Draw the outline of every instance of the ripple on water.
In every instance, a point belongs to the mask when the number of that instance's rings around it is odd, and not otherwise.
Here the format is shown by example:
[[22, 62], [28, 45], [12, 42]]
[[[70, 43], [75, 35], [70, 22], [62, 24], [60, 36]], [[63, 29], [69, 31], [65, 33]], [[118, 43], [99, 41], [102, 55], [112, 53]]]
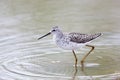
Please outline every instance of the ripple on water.
[[[16, 48], [12, 50], [12, 48], [9, 50], [14, 51], [16, 51], [12, 53], [15, 53], [21, 51], [21, 53], [23, 56], [22, 58], [17, 56], [18, 54], [15, 55], [13, 54], [16, 59], [12, 59], [11, 57], [5, 61], [4, 60], [3, 65], [4, 69], [8, 71], [16, 74], [29, 76], [40, 77], [57, 77], [68, 78], [68, 79], [72, 77], [74, 73], [74, 56], [73, 58], [71, 51], [70, 53], [66, 52], [65, 52], [61, 55], [62, 52], [60, 50], [59, 54], [56, 49], [56, 48], [51, 48], [51, 47], [48, 49], [47, 50], [48, 46], [54, 46], [50, 44], [49, 43], [49, 40], [44, 40], [46, 41], [41, 42], [42, 47], [40, 47], [37, 43], [37, 42], [30, 43], [26, 41], [24, 43], [16, 42]], [[95, 51], [93, 51], [97, 54], [91, 54], [93, 55], [91, 59], [90, 56], [86, 62], [85, 66], [87, 74], [87, 75], [82, 72], [81, 72], [80, 68], [77, 74], [78, 78], [82, 78], [89, 77], [88, 75], [92, 75], [93, 77], [97, 78], [101, 77], [106, 78], [107, 75], [113, 74], [120, 71], [118, 62], [119, 56], [117, 56], [118, 50], [118, 47], [116, 46], [113, 46], [117, 49], [112, 48], [114, 47], [112, 46], [105, 48], [106, 46], [101, 45], [104, 41], [102, 41], [100, 46], [96, 47], [100, 50], [95, 49]], [[114, 39], [116, 40], [111, 43], [106, 41], [105, 42], [106, 43], [111, 44], [109, 45], [116, 45], [119, 39]], [[41, 53], [37, 55], [35, 54], [34, 53], [35, 50], [37, 53], [39, 52]], [[79, 56], [77, 57], [81, 59], [81, 55], [77, 55]], [[117, 38], [115, 37], [108, 37], [111, 38]], [[51, 52], [53, 51], [55, 51], [55, 53]], [[85, 53], [85, 51], [83, 50], [84, 52], [82, 53]], [[109, 54], [107, 54], [108, 52], [109, 50]], [[27, 55], [23, 55], [24, 53]], [[77, 66], [80, 67], [80, 65]], [[8, 43], [9, 44], [12, 42]], [[113, 51], [116, 50], [117, 50], [117, 51]], [[99, 55], [100, 57], [97, 56]], [[97, 44], [96, 42], [95, 44]], [[4, 45], [3, 43], [2, 45]], [[52, 51], [50, 50], [52, 49]], [[32, 51], [33, 49], [34, 51]], [[4, 56], [6, 56], [5, 54]], [[16, 49], [17, 48], [19, 49]], [[38, 49], [39, 47], [39, 50]], [[9, 54], [9, 51], [8, 52]], [[46, 52], [48, 53], [45, 53]]]
[[[3, 63], [3, 67], [7, 70], [13, 73], [23, 75], [29, 76], [40, 77], [58, 77], [67, 78], [69, 79], [72, 75], [73, 77], [74, 72], [74, 68], [73, 63], [75, 62], [70, 62], [69, 59], [70, 60], [73, 58], [67, 58], [69, 60], [67, 62], [66, 58], [67, 57], [63, 57], [69, 55], [66, 53], [62, 58], [60, 57], [56, 57], [61, 55], [60, 54], [52, 53], [51, 54], [33, 55], [28, 56], [21, 58], [10, 60]], [[91, 71], [94, 78], [103, 77], [106, 75], [108, 75], [108, 73], [107, 73], [103, 75], [99, 75], [100, 73], [95, 71], [101, 70], [99, 69], [103, 70], [103, 66], [101, 66], [99, 60], [98, 61], [97, 59], [98, 63], [86, 63], [85, 66], [87, 68], [91, 68], [90, 70], [86, 69], [89, 72], [86, 76], [83, 72], [82, 73], [80, 69], [78, 73], [79, 75], [80, 73], [81, 77], [79, 76], [81, 78], [85, 78], [85, 75], [87, 79], [89, 76], [88, 76], [90, 73], [91, 76]], [[107, 60], [109, 62], [113, 60], [110, 58], [106, 59], [104, 59], [101, 61]], [[105, 71], [101, 71], [102, 73]], [[109, 74], [111, 74], [110, 72]]]
[[[59, 61], [54, 61], [44, 57], [43, 55], [31, 55], [33, 56], [29, 56], [22, 58], [17, 59], [6, 61], [8, 62], [4, 62], [3, 67], [7, 70], [14, 73], [26, 75], [33, 76], [39, 76], [43, 77], [41, 76], [45, 77], [46, 75], [46, 77], [49, 76], [60, 76], [65, 74], [56, 73], [54, 72], [56, 67], [59, 67], [54, 64], [59, 63], [61, 62]], [[52, 71], [53, 69], [53, 73]]]

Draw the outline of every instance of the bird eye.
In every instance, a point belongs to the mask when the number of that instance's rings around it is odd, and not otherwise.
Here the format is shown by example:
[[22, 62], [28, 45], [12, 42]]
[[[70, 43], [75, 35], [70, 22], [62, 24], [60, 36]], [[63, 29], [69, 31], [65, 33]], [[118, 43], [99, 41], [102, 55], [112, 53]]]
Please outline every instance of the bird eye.
[[51, 30], [54, 31], [56, 30]]

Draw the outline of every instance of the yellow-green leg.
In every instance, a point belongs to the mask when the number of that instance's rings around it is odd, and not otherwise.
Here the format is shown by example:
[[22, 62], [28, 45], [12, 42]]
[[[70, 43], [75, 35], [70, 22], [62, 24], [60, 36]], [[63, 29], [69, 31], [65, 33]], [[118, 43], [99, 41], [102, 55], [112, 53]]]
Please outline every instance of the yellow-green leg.
[[77, 60], [78, 62], [77, 57], [75, 53], [74, 50], [71, 51], [73, 52], [75, 59], [75, 67], [77, 67]]
[[81, 61], [81, 64], [83, 68], [84, 66], [84, 62], [88, 55], [93, 51], [95, 47], [90, 45], [86, 45], [87, 47], [91, 47], [91, 50], [85, 55]]

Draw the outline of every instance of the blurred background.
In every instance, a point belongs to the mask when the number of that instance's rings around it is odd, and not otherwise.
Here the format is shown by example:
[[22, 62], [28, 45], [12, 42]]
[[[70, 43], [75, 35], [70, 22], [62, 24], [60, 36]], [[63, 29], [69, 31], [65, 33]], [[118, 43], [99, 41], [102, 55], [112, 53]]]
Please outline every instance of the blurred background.
[[[88, 34], [101, 32], [102, 36], [91, 43], [90, 44], [95, 46], [95, 49], [87, 59], [85, 67], [85, 72], [82, 72], [80, 68], [80, 64], [78, 64], [78, 71], [76, 75], [74, 80], [89, 80], [93, 79], [98, 80], [115, 80], [120, 79], [120, 63], [119, 65], [120, 59], [120, 0], [58, 0], [4, 0], [0, 0], [0, 80], [71, 80], [73, 77], [75, 72], [74, 69], [74, 57], [71, 51], [64, 50], [57, 47], [52, 41], [52, 36], [50, 36], [38, 41], [37, 38], [51, 30], [52, 26], [59, 26], [63, 32], [73, 32], [88, 33]], [[76, 52], [80, 62], [80, 60], [90, 49], [85, 47], [80, 50]]]

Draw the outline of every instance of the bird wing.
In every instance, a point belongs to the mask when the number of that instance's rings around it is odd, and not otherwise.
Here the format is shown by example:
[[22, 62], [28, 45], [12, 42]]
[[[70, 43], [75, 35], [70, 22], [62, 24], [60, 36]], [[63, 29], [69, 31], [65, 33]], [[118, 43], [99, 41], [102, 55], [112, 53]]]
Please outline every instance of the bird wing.
[[102, 33], [92, 34], [88, 34], [90, 35], [86, 34], [76, 33], [72, 32], [74, 33], [69, 33], [69, 35], [70, 41], [78, 43], [85, 43], [90, 41], [100, 36], [101, 34]]

